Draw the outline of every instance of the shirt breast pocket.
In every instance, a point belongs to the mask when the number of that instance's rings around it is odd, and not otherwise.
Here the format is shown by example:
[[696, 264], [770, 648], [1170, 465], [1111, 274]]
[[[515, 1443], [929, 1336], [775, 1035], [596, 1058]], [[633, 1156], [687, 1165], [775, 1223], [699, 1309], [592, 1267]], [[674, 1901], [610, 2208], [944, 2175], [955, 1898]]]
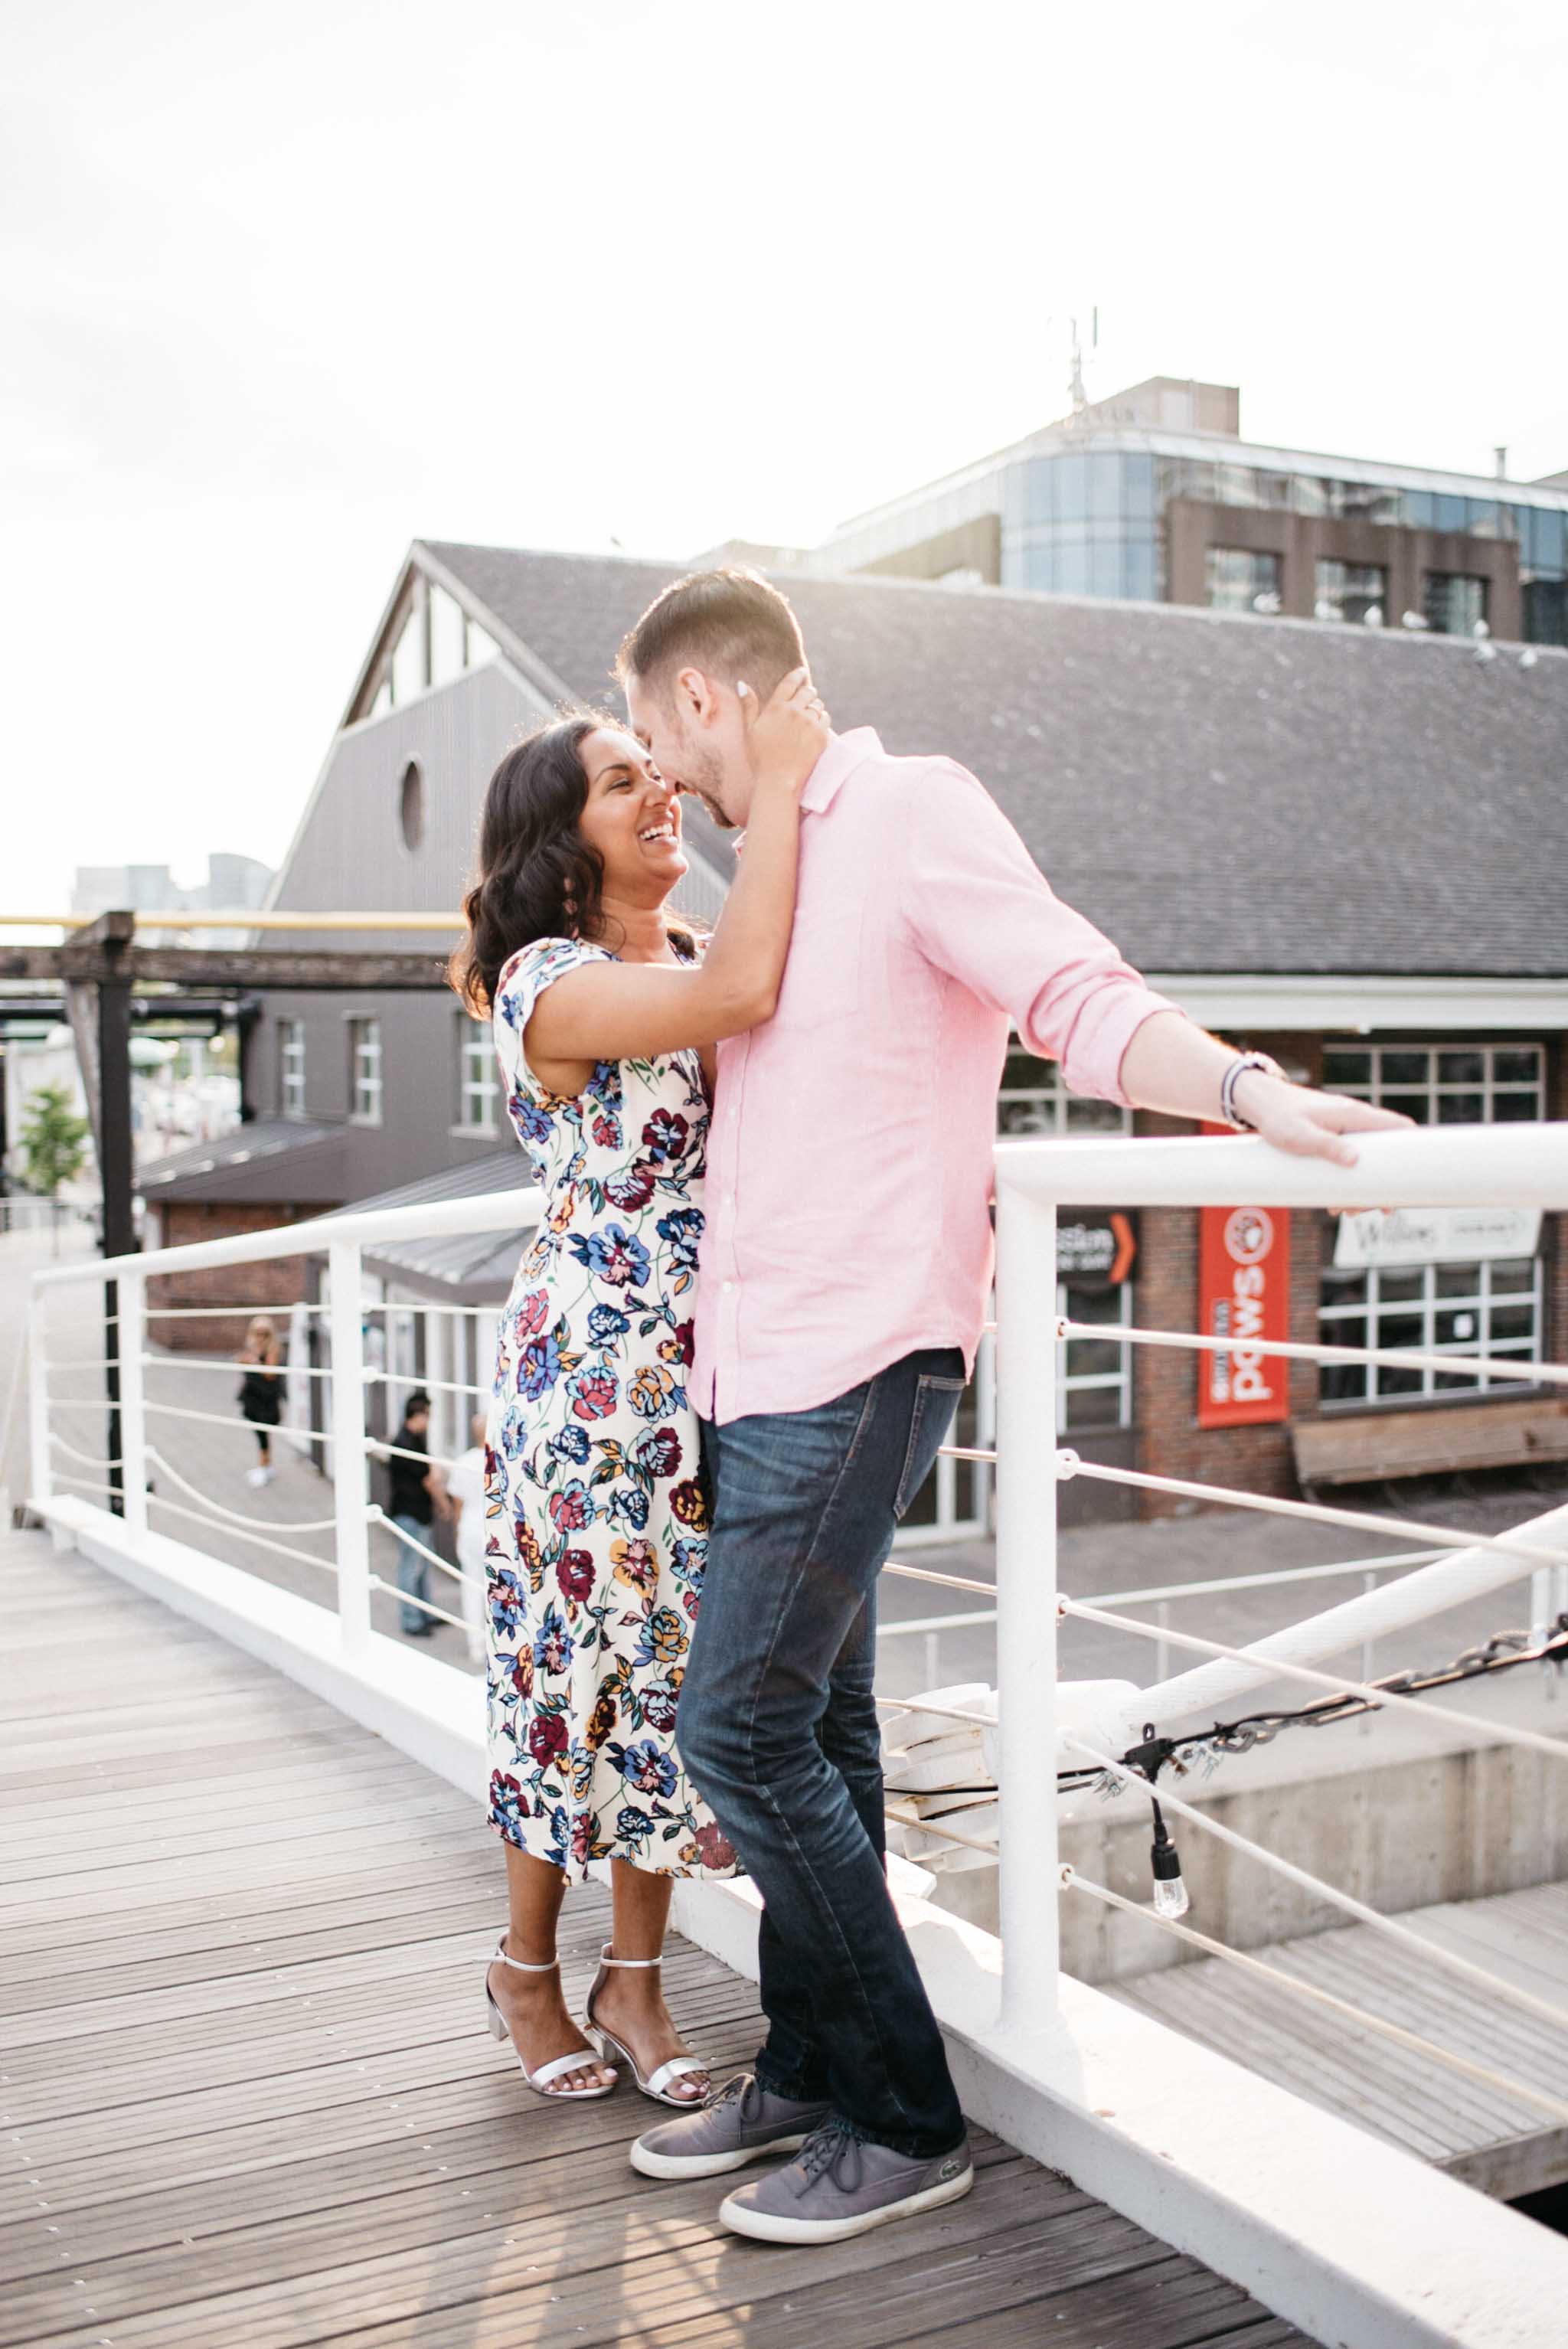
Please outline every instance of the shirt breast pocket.
[[857, 1018], [861, 1011], [864, 990], [862, 961], [863, 905], [859, 905], [797, 912], [779, 1006], [779, 1014], [807, 1019], [816, 1028]]

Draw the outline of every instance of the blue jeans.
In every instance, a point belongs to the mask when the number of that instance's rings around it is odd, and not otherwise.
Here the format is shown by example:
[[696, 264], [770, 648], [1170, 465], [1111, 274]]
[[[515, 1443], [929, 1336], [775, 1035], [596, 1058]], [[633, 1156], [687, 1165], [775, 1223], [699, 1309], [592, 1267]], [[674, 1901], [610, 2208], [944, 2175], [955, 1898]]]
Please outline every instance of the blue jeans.
[[777, 2094], [830, 2102], [840, 2127], [915, 2158], [938, 2157], [955, 2147], [965, 2128], [938, 2026], [886, 1887], [880, 1731], [873, 1700], [876, 1583], [902, 1514], [924, 1479], [951, 1423], [965, 1381], [960, 1352], [946, 1348], [913, 1353], [834, 1401], [805, 1413], [753, 1415], [703, 1431], [717, 1504], [697, 1625], [680, 1696], [676, 1736], [683, 1762], [761, 1891], [760, 1991], [769, 2033], [757, 2065], [758, 2080]]
[[[427, 1547], [432, 1547], [431, 1527], [407, 1516], [394, 1516], [389, 1521], [399, 1537], [397, 1573], [400, 1591], [421, 1599], [427, 1597], [428, 1562], [410, 1545], [410, 1541], [422, 1541]], [[434, 1619], [415, 1609], [404, 1605], [399, 1611], [399, 1628], [404, 1633], [424, 1634], [431, 1629]]]

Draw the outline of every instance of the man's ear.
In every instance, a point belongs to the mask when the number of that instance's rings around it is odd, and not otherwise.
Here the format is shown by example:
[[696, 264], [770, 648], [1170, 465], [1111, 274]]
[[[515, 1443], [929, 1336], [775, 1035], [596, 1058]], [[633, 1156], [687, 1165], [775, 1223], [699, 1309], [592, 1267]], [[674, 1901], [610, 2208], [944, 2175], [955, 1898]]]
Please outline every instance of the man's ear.
[[710, 727], [718, 714], [720, 706], [718, 695], [712, 682], [702, 669], [688, 665], [678, 671], [674, 680], [674, 697], [676, 709], [683, 718], [699, 727]]

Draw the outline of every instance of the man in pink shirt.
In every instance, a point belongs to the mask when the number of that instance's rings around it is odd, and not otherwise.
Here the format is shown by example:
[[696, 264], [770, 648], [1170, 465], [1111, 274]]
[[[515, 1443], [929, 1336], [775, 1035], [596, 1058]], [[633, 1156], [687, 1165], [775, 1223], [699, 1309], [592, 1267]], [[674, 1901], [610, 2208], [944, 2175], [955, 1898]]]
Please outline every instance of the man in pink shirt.
[[[830, 2241], [967, 2193], [974, 2172], [938, 2027], [886, 1889], [879, 1725], [873, 1700], [876, 1582], [902, 1515], [929, 1471], [973, 1365], [993, 1268], [990, 1206], [996, 1094], [1011, 1025], [1081, 1093], [1252, 1128], [1281, 1147], [1354, 1164], [1350, 1132], [1402, 1122], [1367, 1105], [1290, 1085], [1263, 1056], [1236, 1054], [1150, 990], [1093, 926], [1058, 900], [977, 780], [944, 757], [892, 758], [864, 727], [831, 739], [803, 793], [797, 910], [788, 967], [773, 1019], [721, 1045], [707, 1168], [691, 1394], [703, 1419], [717, 1504], [701, 1607], [678, 1712], [684, 1763], [765, 1897], [758, 1961], [769, 2037], [756, 2064], [708, 2105], [640, 2138], [634, 2166], [663, 2178], [727, 2173], [775, 2151], [796, 2158], [727, 2197], [720, 2215], [735, 2230], [772, 2241]], [[789, 604], [752, 574], [710, 571], [666, 588], [627, 637], [619, 659], [632, 724], [664, 773], [729, 827], [748, 819], [749, 718], [805, 653]]]

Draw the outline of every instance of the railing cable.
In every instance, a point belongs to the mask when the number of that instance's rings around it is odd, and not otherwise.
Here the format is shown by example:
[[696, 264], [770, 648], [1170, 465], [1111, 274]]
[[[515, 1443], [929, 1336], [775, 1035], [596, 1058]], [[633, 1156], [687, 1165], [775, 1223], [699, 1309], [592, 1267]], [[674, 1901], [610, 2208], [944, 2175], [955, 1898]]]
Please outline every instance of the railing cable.
[[[1219, 1840], [1263, 1864], [1299, 1888], [1340, 1909], [1361, 1923], [1491, 1992], [1514, 2002], [1551, 2024], [1568, 2032], [1568, 2010], [1541, 1998], [1424, 1936], [1232, 1829], [1207, 1812], [1172, 1793], [1163, 1783], [1157, 1789], [1161, 1806], [1192, 1821]], [[1152, 1785], [1153, 1779], [1105, 1754], [1076, 1732], [1063, 1731], [1063, 1743], [1091, 1757], [1112, 1778], [1129, 1785]]]
[[1518, 2098], [1544, 2112], [1559, 2122], [1568, 2121], [1568, 2104], [1450, 2051], [1297, 1977], [1181, 1923], [1078, 1874], [1070, 1865], [1064, 1864], [1057, 1873], [1061, 1889], [1083, 1890], [1097, 1899], [1149, 1922], [1209, 1954], [1226, 1960], [1286, 1992], [1325, 2007], [1385, 2038], [1449, 2067], [1511, 2098]]
[[[1434, 1370], [1446, 1374], [1476, 1374], [1484, 1381], [1509, 1384], [1568, 1384], [1568, 1366], [1543, 1364], [1532, 1358], [1509, 1355], [1472, 1356], [1401, 1349], [1375, 1349], [1259, 1338], [1254, 1349], [1262, 1356], [1312, 1361]], [[1217, 1339], [1189, 1332], [1159, 1330], [1138, 1325], [1085, 1323], [1063, 1317], [1057, 1323], [1058, 1338], [1115, 1344], [1134, 1343], [1227, 1354], [1239, 1350], [1236, 1338]]]
[[273, 1533], [335, 1532], [336, 1517], [308, 1521], [279, 1520], [258, 1517], [233, 1511], [189, 1481], [160, 1451], [149, 1444], [144, 1454], [148, 1461], [156, 1463], [177, 1485], [228, 1523], [238, 1526], [253, 1526]]

